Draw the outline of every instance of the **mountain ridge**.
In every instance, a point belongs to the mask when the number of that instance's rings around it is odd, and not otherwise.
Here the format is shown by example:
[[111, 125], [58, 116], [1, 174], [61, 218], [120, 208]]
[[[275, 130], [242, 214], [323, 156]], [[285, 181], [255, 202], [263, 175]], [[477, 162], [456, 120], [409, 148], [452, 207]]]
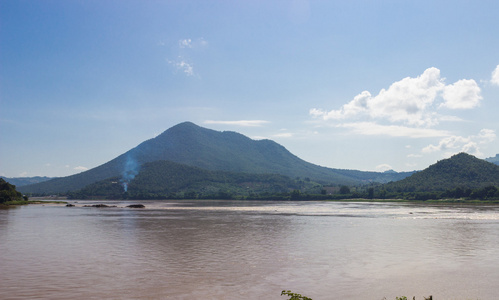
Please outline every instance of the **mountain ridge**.
[[57, 178], [41, 183], [19, 187], [23, 193], [61, 193], [78, 190], [90, 184], [109, 178], [121, 176], [125, 183], [130, 181], [140, 170], [140, 166], [146, 163], [161, 160], [170, 161], [209, 170], [216, 170], [262, 174], [278, 174], [292, 177], [307, 177], [319, 182], [352, 185], [376, 180], [382, 182], [399, 179], [408, 176], [411, 172], [395, 174], [336, 169], [318, 166], [303, 160], [293, 154], [280, 144], [270, 140], [253, 140], [239, 133], [231, 131], [217, 131], [201, 127], [191, 122], [183, 122], [168, 129], [156, 137], [145, 141], [133, 148], [111, 160], [99, 166], [81, 173], [65, 177]]

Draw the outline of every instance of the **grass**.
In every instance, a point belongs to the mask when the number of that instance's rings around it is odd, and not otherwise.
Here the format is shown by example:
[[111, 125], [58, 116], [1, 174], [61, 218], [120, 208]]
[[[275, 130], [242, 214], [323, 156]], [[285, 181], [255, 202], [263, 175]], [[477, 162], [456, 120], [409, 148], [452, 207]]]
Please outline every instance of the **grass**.
[[14, 200], [12, 201], [8, 201], [0, 204], [0, 207], [5, 208], [16, 206], [32, 204], [44, 204], [48, 203], [59, 204], [65, 204], [68, 202], [62, 201], [41, 201], [37, 200], [33, 201], [27, 200]]

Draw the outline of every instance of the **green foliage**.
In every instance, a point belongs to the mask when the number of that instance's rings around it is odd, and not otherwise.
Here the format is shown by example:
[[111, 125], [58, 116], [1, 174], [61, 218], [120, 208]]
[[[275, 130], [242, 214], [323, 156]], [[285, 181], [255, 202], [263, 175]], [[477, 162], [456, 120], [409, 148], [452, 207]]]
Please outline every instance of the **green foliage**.
[[26, 201], [28, 197], [24, 197], [21, 193], [17, 191], [15, 186], [7, 182], [2, 178], [0, 178], [0, 204], [4, 204], [8, 202], [19, 201]]
[[[312, 300], [312, 298], [307, 297], [297, 293], [294, 293], [290, 291], [283, 290], [281, 293], [281, 296], [285, 295], [286, 296], [291, 297], [286, 300]], [[395, 300], [407, 300], [409, 299], [405, 296], [399, 296], [401, 297], [396, 297]], [[424, 297], [424, 300], [433, 300], [433, 298], [431, 295], [428, 297]], [[417, 299], [415, 298], [417, 297], [413, 297], [413, 300]]]
[[426, 200], [423, 198], [432, 199], [436, 192], [442, 192], [456, 190], [458, 187], [464, 190], [471, 189], [480, 189], [489, 186], [499, 186], [499, 166], [493, 164], [464, 153], [460, 153], [451, 157], [451, 158], [440, 161], [424, 170], [397, 182], [392, 182], [383, 186], [387, 193], [416, 193], [410, 196]]
[[350, 188], [348, 186], [342, 185], [344, 186], [341, 186], [339, 191], [341, 195], [342, 194], [349, 194], [350, 192]]
[[288, 300], [312, 300], [312, 298], [307, 297], [300, 294], [294, 293], [290, 291], [283, 290], [281, 293], [281, 296], [286, 295], [284, 296], [289, 296]]
[[290, 190], [296, 190], [300, 194], [299, 189], [312, 190], [316, 185], [318, 191], [321, 187], [313, 182], [303, 182], [299, 183], [285, 176], [273, 174], [259, 174], [237, 173], [222, 171], [211, 171], [167, 161], [158, 161], [144, 164], [139, 174], [130, 182], [126, 194], [118, 177], [109, 179], [92, 184], [79, 191], [70, 193], [70, 197], [82, 199], [93, 197], [104, 197], [110, 199], [126, 198], [131, 199], [240, 199], [257, 199], [264, 196], [288, 194]]

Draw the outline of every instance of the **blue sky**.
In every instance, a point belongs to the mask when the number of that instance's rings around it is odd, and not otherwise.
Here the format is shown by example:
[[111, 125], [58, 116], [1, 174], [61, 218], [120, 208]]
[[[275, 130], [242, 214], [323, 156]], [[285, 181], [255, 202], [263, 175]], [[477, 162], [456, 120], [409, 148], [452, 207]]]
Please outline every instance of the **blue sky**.
[[499, 127], [499, 1], [126, 1], [59, 0], [17, 1], [1, 0], [0, 7], [0, 175], [9, 177], [32, 176], [66, 176], [100, 165], [181, 122], [189, 121], [211, 129], [236, 131], [255, 139], [267, 138], [276, 141], [301, 158], [319, 165], [336, 168], [367, 170], [419, 170], [462, 150], [484, 159], [499, 153], [498, 131]]

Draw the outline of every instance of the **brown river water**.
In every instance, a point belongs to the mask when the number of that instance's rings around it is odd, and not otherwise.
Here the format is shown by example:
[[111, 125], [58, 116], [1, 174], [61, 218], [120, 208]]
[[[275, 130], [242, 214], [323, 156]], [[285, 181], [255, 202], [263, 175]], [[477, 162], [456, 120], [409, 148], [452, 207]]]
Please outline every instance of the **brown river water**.
[[[280, 294], [283, 288], [318, 300], [325, 299], [393, 299], [397, 296], [420, 299], [431, 294], [434, 299], [499, 299], [499, 206], [429, 205], [398, 203], [203, 201], [178, 201], [90, 202], [78, 201], [75, 207], [54, 204], [32, 205], [0, 210], [0, 299], [288, 299]], [[82, 205], [100, 203], [119, 206], [115, 208], [89, 208]], [[133, 203], [143, 203], [146, 209], [133, 209], [124, 207]]]

